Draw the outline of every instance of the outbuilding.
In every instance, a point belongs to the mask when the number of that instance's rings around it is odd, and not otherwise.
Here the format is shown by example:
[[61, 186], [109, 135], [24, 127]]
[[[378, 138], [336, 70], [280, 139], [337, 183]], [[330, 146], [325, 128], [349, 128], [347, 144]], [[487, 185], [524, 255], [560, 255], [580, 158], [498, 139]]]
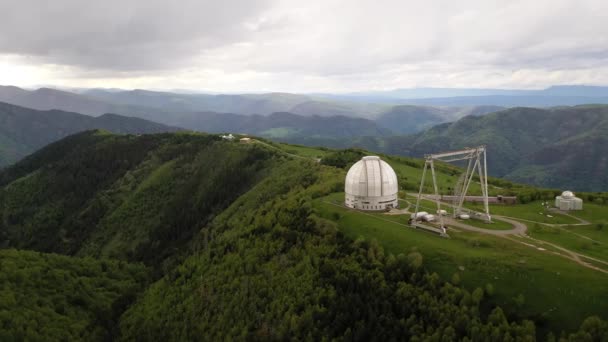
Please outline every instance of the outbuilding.
[[555, 201], [555, 205], [558, 209], [566, 211], [575, 210], [583, 210], [583, 202], [581, 198], [576, 197], [572, 191], [564, 191], [560, 196], [556, 196]]

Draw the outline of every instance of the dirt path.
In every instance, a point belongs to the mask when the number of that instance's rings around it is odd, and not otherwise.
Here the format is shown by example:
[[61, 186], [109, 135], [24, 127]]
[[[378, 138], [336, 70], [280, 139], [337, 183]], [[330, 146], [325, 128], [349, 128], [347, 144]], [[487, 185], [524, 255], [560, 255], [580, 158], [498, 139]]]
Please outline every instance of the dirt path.
[[[526, 225], [511, 218], [498, 215], [491, 216], [495, 219], [509, 223], [514, 227], [512, 229], [504, 230], [493, 230], [476, 227], [465, 223], [465, 222], [454, 219], [444, 215], [444, 221], [448, 227], [448, 231], [452, 227], [457, 227], [466, 230], [486, 234], [498, 236], [515, 235], [525, 235], [527, 229]], [[442, 204], [453, 208], [453, 205], [449, 203], [442, 202]], [[408, 209], [411, 205], [410, 201], [405, 200], [408, 205]]]
[[[550, 226], [560, 229], [595, 242], [600, 242], [583, 235], [575, 233], [561, 227], [566, 226], [588, 225], [590, 223], [573, 215], [563, 214], [576, 219], [581, 223], [575, 224], [549, 224], [527, 220], [505, 216], [497, 215], [492, 215], [493, 219], [501, 220], [509, 223], [513, 225], [513, 229], [507, 230], [490, 230], [471, 226], [461, 221], [446, 217], [444, 219], [448, 227], [454, 226], [466, 230], [501, 237], [540, 251], [545, 251], [573, 261], [579, 265], [603, 273], [608, 274], [608, 270], [594, 265], [588, 262], [584, 261], [584, 259], [590, 260], [608, 266], [608, 262], [575, 252], [555, 244], [546, 241], [533, 238], [526, 234], [527, 230], [527, 226], [518, 220], [534, 223], [544, 224]], [[533, 244], [527, 243], [516, 238], [517, 237], [523, 237], [531, 240], [539, 245], [550, 246], [559, 251], [558, 252], [537, 246]], [[451, 207], [452, 205], [448, 203], [441, 203]]]
[[575, 219], [579, 221], [579, 223], [567, 224], [562, 224], [548, 223], [530, 220], [526, 219], [510, 217], [511, 216], [502, 216], [504, 217], [517, 220], [531, 223], [535, 223], [553, 227], [572, 226], [580, 226], [592, 224], [589, 222], [572, 215], [564, 214], [562, 215], [567, 216], [568, 216]]
[[504, 230], [493, 230], [476, 227], [457, 220], [449, 217], [444, 217], [444, 221], [448, 226], [448, 230], [452, 226], [454, 226], [465, 230], [477, 232], [485, 234], [498, 236], [517, 235], [525, 235], [527, 230], [527, 226], [519, 222], [500, 216], [493, 216], [494, 219], [497, 219], [511, 224], [513, 227], [512, 229]]
[[252, 139], [252, 143], [260, 144], [273, 149], [280, 151], [280, 152], [293, 157], [303, 159], [312, 160], [317, 161], [316, 158], [302, 156], [288, 152], [278, 147], [274, 146], [262, 141], [256, 139]]
[[[568, 259], [583, 267], [607, 274], [608, 270], [592, 264], [584, 260], [585, 259], [608, 266], [608, 262], [595, 258], [572, 251], [560, 246], [546, 241], [533, 238], [526, 234], [528, 228], [525, 224], [518, 221], [520, 219], [498, 215], [493, 215], [493, 218], [512, 224], [513, 228], [508, 230], [491, 230], [472, 226], [449, 217], [444, 217], [444, 221], [447, 226], [449, 231], [460, 232], [452, 227], [456, 227], [463, 230], [501, 237], [537, 250], [553, 254], [560, 257]], [[415, 228], [410, 225], [383, 218], [360, 211], [360, 213], [381, 220], [409, 228]], [[393, 213], [393, 215], [401, 213], [406, 215], [410, 214], [409, 209], [413, 204], [406, 199], [398, 199], [407, 203], [407, 207], [398, 211], [400, 213]], [[332, 205], [346, 209], [350, 208], [327, 201], [323, 201]], [[439, 229], [429, 227], [421, 230], [426, 229], [441, 233]], [[528, 243], [521, 240], [523, 238], [531, 240], [534, 243]], [[552, 250], [538, 246], [549, 246], [554, 249]], [[586, 221], [578, 219], [581, 221], [586, 222]], [[450, 207], [451, 205], [446, 203]], [[535, 223], [537, 222], [529, 221]]]
[[[578, 217], [563, 211], [559, 210], [553, 210], [556, 212], [565, 216], [566, 216], [570, 217], [579, 221], [579, 223], [577, 224], [569, 224], [571, 225], [588, 225], [592, 224], [590, 222]], [[568, 225], [568, 224], [559, 224], [559, 226], [561, 226]], [[547, 224], [550, 225], [556, 225], [554, 224]]]
[[[546, 246], [550, 246], [562, 252], [560, 253], [555, 251], [547, 250], [549, 252], [573, 261], [579, 265], [597, 271], [608, 274], [608, 270], [594, 265], [583, 260], [586, 259], [594, 261], [598, 263], [604, 264], [608, 267], [608, 262], [578, 253], [572, 251], [555, 244], [543, 240], [539, 240], [526, 235], [525, 238], [529, 239], [538, 244]], [[529, 247], [535, 248], [540, 250], [542, 248], [535, 245], [524, 242], [515, 238], [504, 236], [508, 240], [525, 245]]]

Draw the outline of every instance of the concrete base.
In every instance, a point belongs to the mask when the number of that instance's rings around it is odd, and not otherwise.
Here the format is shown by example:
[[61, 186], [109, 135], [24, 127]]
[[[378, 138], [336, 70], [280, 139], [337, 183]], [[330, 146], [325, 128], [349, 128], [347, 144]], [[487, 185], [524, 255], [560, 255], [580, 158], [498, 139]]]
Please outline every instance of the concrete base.
[[370, 211], [386, 211], [394, 208], [398, 208], [399, 203], [398, 202], [397, 194], [389, 196], [369, 197], [358, 196], [354, 196], [347, 194], [345, 196], [345, 205], [350, 208], [361, 210]]

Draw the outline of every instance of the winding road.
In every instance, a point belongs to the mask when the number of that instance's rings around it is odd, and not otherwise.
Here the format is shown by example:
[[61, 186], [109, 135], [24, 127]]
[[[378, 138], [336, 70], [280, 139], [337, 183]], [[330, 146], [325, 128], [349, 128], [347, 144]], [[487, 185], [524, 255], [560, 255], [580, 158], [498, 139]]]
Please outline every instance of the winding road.
[[[498, 215], [494, 215], [491, 217], [511, 224], [514, 228], [507, 230], [490, 230], [472, 226], [461, 221], [448, 217], [444, 217], [444, 221], [450, 231], [451, 227], [456, 227], [460, 229], [501, 237], [540, 251], [545, 251], [573, 261], [581, 266], [603, 273], [608, 274], [608, 270], [592, 264], [584, 259], [607, 266], [608, 262], [599, 259], [575, 252], [553, 243], [546, 241], [533, 238], [526, 234], [527, 230], [527, 226], [519, 221], [531, 222], [553, 227], [563, 230], [578, 236], [593, 241], [597, 241], [583, 235], [575, 233], [561, 227], [564, 226], [576, 226], [589, 225], [590, 222], [572, 215], [561, 213], [580, 221], [576, 224], [552, 224]], [[527, 243], [519, 238], [526, 238], [537, 244]], [[442, 202], [442, 204], [452, 208], [453, 204]], [[554, 250], [549, 250], [539, 246], [550, 246]], [[406, 200], [407, 204], [412, 204]]]

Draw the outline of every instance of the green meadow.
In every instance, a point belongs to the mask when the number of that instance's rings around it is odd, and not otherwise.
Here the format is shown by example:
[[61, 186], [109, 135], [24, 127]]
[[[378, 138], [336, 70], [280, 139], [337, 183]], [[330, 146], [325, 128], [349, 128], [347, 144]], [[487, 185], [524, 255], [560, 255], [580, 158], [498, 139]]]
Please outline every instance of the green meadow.
[[334, 203], [341, 194], [334, 194], [314, 201], [315, 207], [320, 216], [334, 220], [345, 234], [354, 239], [361, 238], [376, 240], [389, 252], [395, 254], [408, 253], [415, 249], [423, 253], [425, 266], [445, 279], [459, 278], [463, 285], [472, 288], [490, 285], [494, 290], [491, 296], [491, 302], [501, 306], [513, 317], [531, 317], [545, 323], [547, 328], [558, 329], [575, 329], [580, 323], [580, 319], [592, 314], [603, 315], [608, 311], [608, 292], [605, 285], [608, 281], [608, 275], [581, 266], [572, 261], [554, 254], [547, 250], [543, 251], [504, 238], [463, 231], [450, 232], [450, 238], [443, 238], [433, 233], [408, 227], [404, 216], [392, 216], [380, 214], [369, 214], [344, 208]]

